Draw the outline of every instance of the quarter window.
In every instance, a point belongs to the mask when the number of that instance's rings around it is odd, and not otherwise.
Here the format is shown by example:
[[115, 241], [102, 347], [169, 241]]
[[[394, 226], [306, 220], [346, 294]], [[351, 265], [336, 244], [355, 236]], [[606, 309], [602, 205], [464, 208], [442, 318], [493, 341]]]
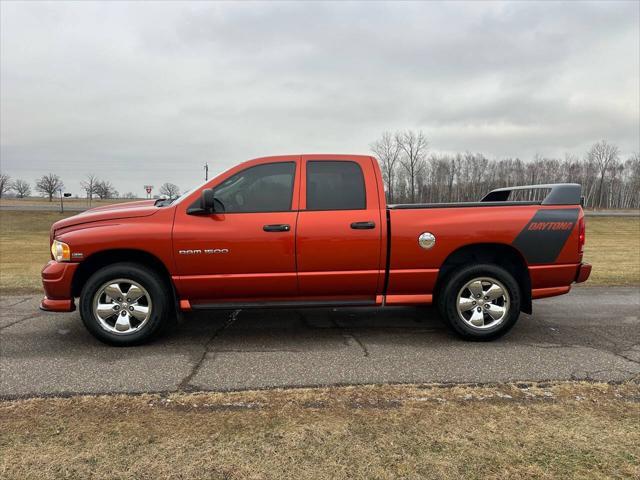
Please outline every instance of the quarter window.
[[307, 188], [306, 199], [306, 210], [357, 210], [366, 208], [364, 177], [360, 166], [356, 162], [348, 161], [308, 161], [306, 181]]
[[224, 205], [225, 213], [274, 212], [291, 210], [295, 172], [295, 162], [277, 162], [279, 163], [263, 164], [248, 168], [230, 177], [214, 189], [214, 197]]

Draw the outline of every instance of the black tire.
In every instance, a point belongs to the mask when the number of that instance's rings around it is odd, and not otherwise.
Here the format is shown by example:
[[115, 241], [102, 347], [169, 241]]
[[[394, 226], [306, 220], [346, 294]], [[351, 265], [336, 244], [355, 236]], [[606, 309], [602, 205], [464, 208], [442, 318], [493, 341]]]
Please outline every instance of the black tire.
[[[521, 294], [519, 286], [511, 273], [499, 266], [491, 264], [479, 264], [459, 268], [450, 275], [441, 291], [441, 297], [437, 301], [443, 317], [454, 332], [465, 340], [480, 341], [486, 341], [495, 339], [507, 333], [517, 322], [520, 312]], [[482, 278], [497, 280], [505, 289], [508, 296], [503, 299], [506, 306], [506, 312], [501, 320], [492, 327], [490, 323], [495, 322], [488, 314], [484, 317], [488, 319], [487, 326], [473, 326], [462, 318], [463, 314], [458, 312], [458, 296], [466, 285], [473, 280]]]
[[445, 311], [444, 292], [448, 283], [448, 281], [452, 274], [448, 274], [447, 276], [440, 281], [441, 285], [435, 293], [435, 305], [438, 312], [441, 318], [444, 319], [446, 315]]
[[[156, 272], [140, 264], [125, 262], [104, 267], [94, 273], [85, 284], [81, 293], [79, 305], [79, 312], [85, 326], [94, 337], [103, 342], [115, 346], [128, 346], [139, 345], [147, 342], [160, 333], [166, 325], [170, 323], [174, 310], [171, 301], [173, 297], [169, 288]], [[137, 330], [130, 333], [113, 333], [104, 328], [94, 312], [93, 302], [98, 291], [107, 283], [118, 279], [129, 279], [137, 283], [145, 289], [152, 303], [152, 307], [145, 324]]]

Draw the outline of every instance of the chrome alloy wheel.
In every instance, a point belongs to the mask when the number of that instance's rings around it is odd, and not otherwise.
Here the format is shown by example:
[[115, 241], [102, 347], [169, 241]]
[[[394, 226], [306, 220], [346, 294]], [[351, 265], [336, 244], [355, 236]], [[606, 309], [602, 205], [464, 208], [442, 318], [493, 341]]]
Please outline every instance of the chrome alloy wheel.
[[457, 295], [457, 311], [460, 318], [471, 327], [475, 329], [485, 329], [494, 327], [502, 323], [505, 319], [509, 311], [509, 296], [507, 291], [503, 284], [492, 278], [486, 277], [482, 277], [473, 279], [464, 285]]
[[120, 278], [106, 283], [99, 288], [93, 300], [93, 313], [103, 329], [111, 333], [119, 335], [128, 335], [140, 330], [149, 320], [152, 310], [152, 303], [149, 293], [138, 283], [130, 279]]

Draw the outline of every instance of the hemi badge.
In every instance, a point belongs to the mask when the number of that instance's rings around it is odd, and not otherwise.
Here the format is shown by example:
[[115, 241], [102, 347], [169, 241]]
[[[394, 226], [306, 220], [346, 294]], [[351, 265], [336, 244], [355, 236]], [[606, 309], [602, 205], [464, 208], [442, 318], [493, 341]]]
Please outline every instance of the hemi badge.
[[73, 252], [71, 256], [74, 258], [83, 258], [83, 253], [79, 252]]

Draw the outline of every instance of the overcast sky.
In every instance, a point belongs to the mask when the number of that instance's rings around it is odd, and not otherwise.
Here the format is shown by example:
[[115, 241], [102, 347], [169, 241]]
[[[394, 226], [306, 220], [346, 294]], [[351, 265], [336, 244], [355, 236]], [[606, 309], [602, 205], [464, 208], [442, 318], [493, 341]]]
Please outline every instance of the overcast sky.
[[604, 138], [618, 145], [624, 157], [640, 149], [640, 1], [577, 2], [335, 3], [172, 3], [78, 2], [52, 3], [1, 2], [1, 168], [4, 173], [31, 181], [49, 171], [60, 174], [70, 192], [80, 192], [79, 181], [89, 172], [110, 180], [120, 192], [143, 194], [142, 185], [171, 181], [186, 190], [202, 181], [205, 161], [215, 174], [240, 161], [264, 155], [308, 152], [369, 153], [369, 146], [384, 130], [423, 129], [434, 152], [473, 151], [495, 158], [510, 156], [529, 160], [536, 154], [563, 157], [566, 151], [582, 156], [591, 143]]

